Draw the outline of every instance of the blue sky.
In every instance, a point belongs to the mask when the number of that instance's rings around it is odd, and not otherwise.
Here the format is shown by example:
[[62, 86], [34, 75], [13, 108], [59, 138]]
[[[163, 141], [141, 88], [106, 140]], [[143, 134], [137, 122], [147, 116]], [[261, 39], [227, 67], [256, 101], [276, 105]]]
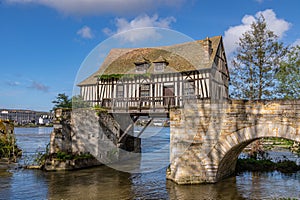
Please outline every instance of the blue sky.
[[[92, 49], [114, 34], [129, 30], [133, 28], [154, 27], [168, 28], [182, 33], [194, 39], [202, 39], [222, 34], [228, 58], [234, 52], [238, 38], [244, 31], [248, 30], [251, 23], [260, 13], [264, 15], [269, 27], [279, 36], [281, 41], [288, 45], [300, 44], [300, 14], [299, 10], [300, 4], [299, 0], [230, 0], [222, 1], [192, 0], [73, 0], [0, 0], [0, 65], [1, 69], [0, 90], [0, 108], [9, 108], [30, 109], [48, 111], [53, 107], [52, 100], [60, 93], [65, 93], [71, 96], [76, 75], [82, 63]], [[155, 30], [147, 35], [141, 34], [132, 35], [123, 39], [133, 43], [138, 39], [145, 40], [149, 37], [155, 37]]]

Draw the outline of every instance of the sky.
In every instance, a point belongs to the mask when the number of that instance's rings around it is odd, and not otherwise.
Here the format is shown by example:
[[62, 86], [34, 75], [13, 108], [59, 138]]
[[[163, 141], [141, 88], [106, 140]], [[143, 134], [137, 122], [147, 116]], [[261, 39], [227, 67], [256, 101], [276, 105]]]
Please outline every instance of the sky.
[[0, 95], [0, 108], [13, 109], [28, 109], [42, 111], [49, 111], [53, 106], [52, 102], [59, 93], [65, 93], [71, 97], [81, 67], [92, 50], [98, 45], [108, 40], [116, 34], [122, 36], [123, 31], [128, 32], [121, 40], [127, 44], [150, 40], [160, 35], [155, 29], [146, 29], [149, 31], [142, 31], [134, 32], [129, 30], [146, 27], [157, 27], [177, 32], [195, 40], [221, 35], [225, 45], [226, 56], [230, 58], [237, 47], [237, 42], [242, 33], [249, 30], [251, 24], [260, 14], [265, 17], [269, 29], [279, 36], [279, 40], [286, 45], [293, 45], [300, 44], [300, 14], [299, 10], [300, 0], [228, 0], [224, 1], [192, 0], [0, 0]]

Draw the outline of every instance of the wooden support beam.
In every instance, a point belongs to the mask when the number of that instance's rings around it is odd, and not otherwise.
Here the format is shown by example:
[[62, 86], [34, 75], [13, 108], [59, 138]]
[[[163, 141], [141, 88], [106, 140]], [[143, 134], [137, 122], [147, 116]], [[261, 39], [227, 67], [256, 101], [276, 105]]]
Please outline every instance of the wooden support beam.
[[138, 134], [136, 137], [139, 138], [141, 135], [150, 124], [153, 120], [153, 118], [150, 118], [150, 119], [140, 132]]
[[134, 127], [135, 122], [138, 120], [139, 116], [135, 116], [132, 120], [134, 122], [129, 124], [129, 125], [121, 136], [118, 141], [119, 144], [124, 138], [132, 127], [133, 125]]

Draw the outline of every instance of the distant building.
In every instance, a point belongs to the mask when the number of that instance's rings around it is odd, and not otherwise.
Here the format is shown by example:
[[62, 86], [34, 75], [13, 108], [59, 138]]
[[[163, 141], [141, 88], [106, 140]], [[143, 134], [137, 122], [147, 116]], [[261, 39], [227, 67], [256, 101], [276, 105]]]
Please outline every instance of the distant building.
[[40, 115], [40, 116], [38, 120], [38, 124], [41, 125], [50, 125], [48, 124], [52, 123], [52, 116], [48, 114], [44, 114]]
[[9, 109], [0, 109], [0, 119], [6, 120], [10, 120], [17, 124], [21, 124], [19, 125], [32, 123], [36, 125], [39, 121], [40, 116], [47, 116], [47, 118], [51, 119], [51, 117], [50, 113], [46, 112], [39, 112], [31, 110], [10, 109]]

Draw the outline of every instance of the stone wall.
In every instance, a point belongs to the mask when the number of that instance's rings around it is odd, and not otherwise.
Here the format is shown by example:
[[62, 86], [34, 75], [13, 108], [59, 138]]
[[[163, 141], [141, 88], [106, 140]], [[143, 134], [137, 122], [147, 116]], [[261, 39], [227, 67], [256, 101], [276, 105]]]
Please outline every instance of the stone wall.
[[14, 131], [14, 127], [13, 123], [7, 120], [2, 120], [0, 119], [0, 160], [1, 158], [0, 163], [1, 164], [3, 160], [4, 162], [11, 161], [16, 161], [17, 157], [21, 155], [22, 151], [17, 147], [16, 142]]
[[171, 129], [170, 142], [170, 166], [167, 172], [167, 178], [172, 180], [180, 184], [194, 184], [192, 183], [216, 182], [232, 174], [235, 170], [236, 161], [238, 156], [247, 145], [256, 140], [265, 137], [280, 137], [300, 141], [300, 101], [240, 101], [232, 100], [216, 102], [207, 101], [196, 101], [187, 102], [183, 109], [172, 110], [170, 114]]
[[[55, 113], [54, 124], [54, 129], [51, 135], [50, 144], [50, 154], [54, 155], [60, 152], [76, 155], [89, 154], [93, 155], [100, 163], [106, 164], [113, 163], [126, 158], [123, 152], [140, 152], [140, 139], [132, 137], [133, 133], [133, 128], [127, 128], [132, 122], [130, 115], [123, 116], [119, 115], [114, 116], [102, 110], [84, 109], [77, 109], [73, 110], [63, 109], [57, 109]], [[127, 135], [123, 136], [126, 129]], [[120, 141], [121, 136], [124, 140]], [[120, 149], [126, 150], [121, 152]]]
[[11, 121], [5, 120], [1, 120], [0, 118], [0, 138], [5, 138], [9, 139], [14, 138], [14, 128], [13, 123], [9, 122]]

